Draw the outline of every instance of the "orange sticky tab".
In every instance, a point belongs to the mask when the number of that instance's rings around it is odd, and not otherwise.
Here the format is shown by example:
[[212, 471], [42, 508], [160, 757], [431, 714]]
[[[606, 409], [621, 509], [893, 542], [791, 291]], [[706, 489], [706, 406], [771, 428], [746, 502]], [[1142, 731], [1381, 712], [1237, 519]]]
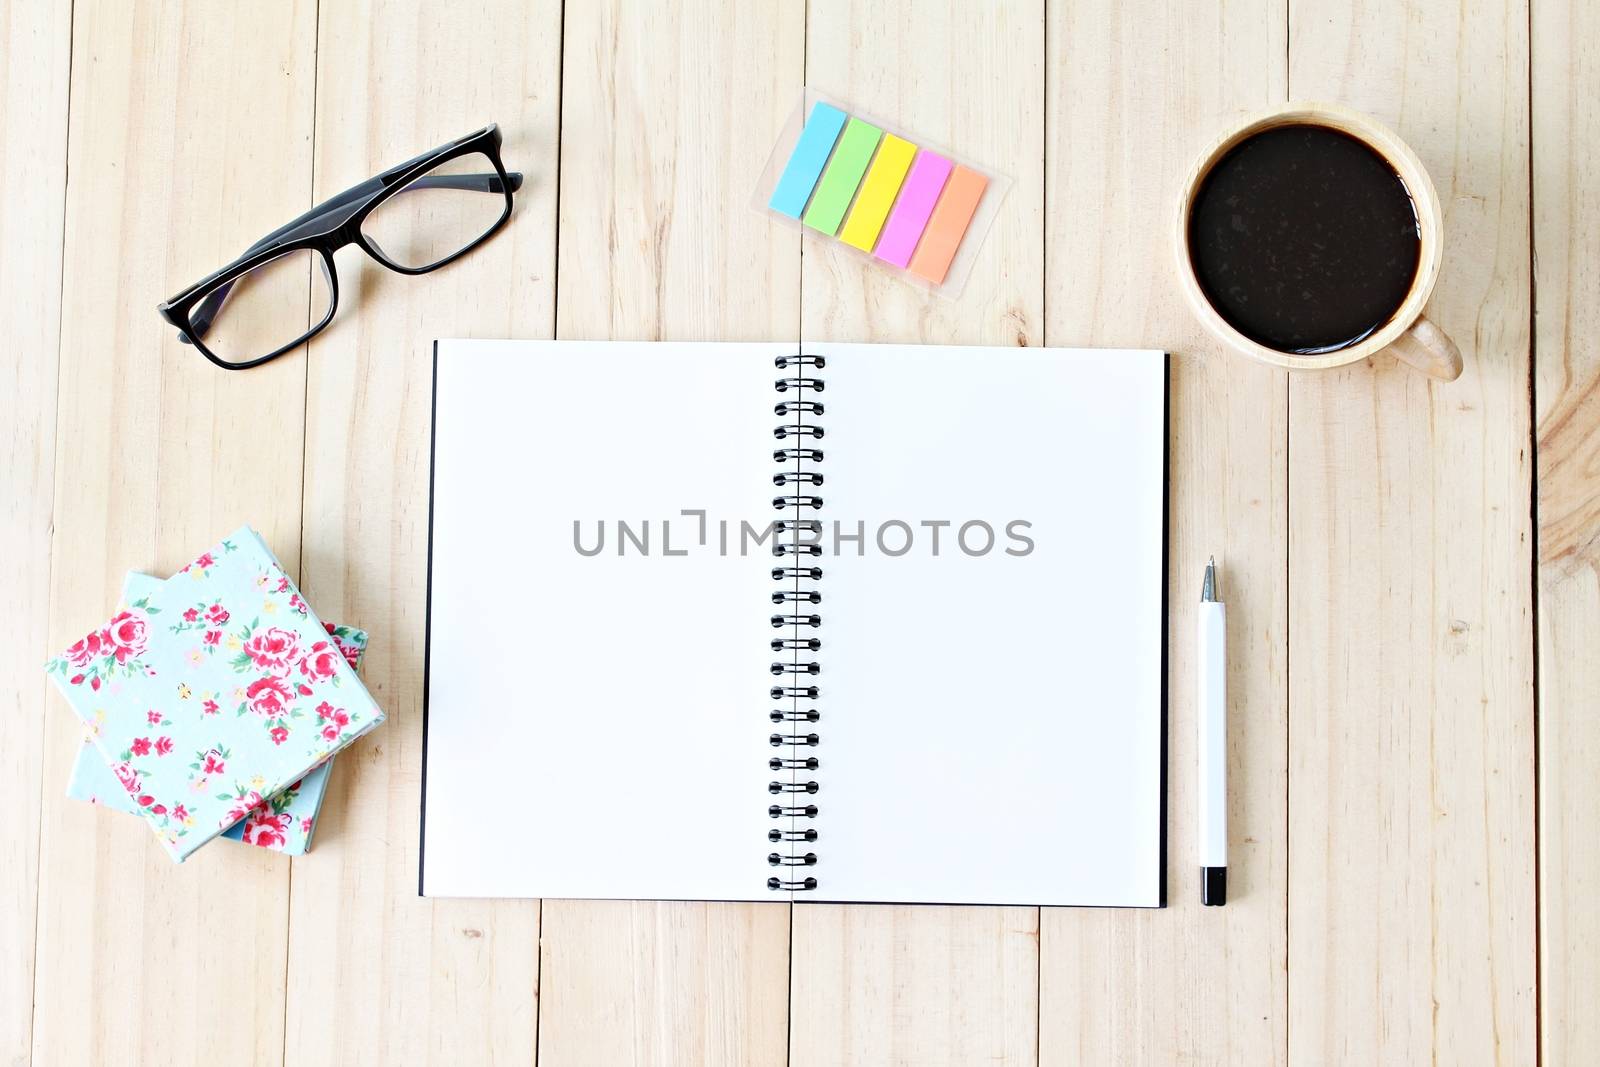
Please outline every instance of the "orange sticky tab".
[[908, 266], [910, 271], [936, 285], [943, 283], [951, 263], [987, 185], [987, 177], [959, 164], [951, 172]]

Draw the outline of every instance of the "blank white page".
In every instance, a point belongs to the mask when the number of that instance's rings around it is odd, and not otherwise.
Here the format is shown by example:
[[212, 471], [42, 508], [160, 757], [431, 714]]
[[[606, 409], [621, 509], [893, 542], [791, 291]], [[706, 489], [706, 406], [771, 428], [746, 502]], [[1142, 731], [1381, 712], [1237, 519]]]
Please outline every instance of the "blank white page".
[[[772, 522], [773, 359], [795, 345], [440, 341], [436, 361], [422, 891], [428, 896], [696, 899], [767, 899], [767, 732], [771, 554], [719, 552], [719, 522]], [[620, 556], [616, 521], [651, 525], [648, 556], [628, 542]], [[600, 519], [608, 526], [603, 552], [583, 557], [574, 546], [575, 519], [584, 548], [594, 548]], [[699, 519], [680, 512], [705, 509], [707, 542], [700, 543]], [[663, 520], [671, 520], [671, 545], [663, 544]]]
[[[803, 351], [825, 354], [823, 535], [820, 697], [816, 889], [797, 900], [1155, 906], [1162, 900], [1162, 810], [1165, 356], [1159, 352], [806, 344]], [[996, 542], [985, 554], [965, 554], [956, 538], [967, 522], [988, 522]], [[833, 554], [832, 533], [836, 520], [848, 535], [862, 522], [866, 544]], [[1011, 521], [1029, 522], [1030, 553], [1005, 531]], [[970, 526], [965, 543], [975, 553], [986, 545], [982, 526]], [[941, 523], [937, 556], [928, 522]]]

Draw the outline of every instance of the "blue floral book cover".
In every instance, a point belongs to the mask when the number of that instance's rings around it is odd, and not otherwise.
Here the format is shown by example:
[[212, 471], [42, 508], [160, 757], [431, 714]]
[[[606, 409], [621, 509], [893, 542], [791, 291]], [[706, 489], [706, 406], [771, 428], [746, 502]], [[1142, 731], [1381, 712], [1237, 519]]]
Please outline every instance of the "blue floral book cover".
[[[307, 773], [305, 777], [285, 790], [270, 796], [222, 835], [255, 846], [299, 856], [309, 850], [333, 763], [331, 758]], [[128, 814], [138, 814], [138, 804], [87, 737], [76, 756], [66, 795]], [[182, 614], [186, 622], [205, 620], [207, 624], [194, 639], [206, 645], [220, 645], [224, 640], [228, 621], [220, 604], [214, 603], [203, 608], [192, 606]], [[327, 623], [328, 642], [334, 645], [353, 669], [359, 670], [359, 660], [369, 640], [366, 631]], [[148, 599], [161, 587], [161, 579], [131, 571], [125, 578], [119, 610]], [[160, 735], [142, 739], [153, 747], [169, 740]], [[215, 693], [201, 693], [201, 698], [215, 700]]]
[[245, 526], [51, 660], [45, 668], [77, 714], [102, 759], [172, 857], [179, 861], [302, 779], [325, 760], [385, 719], [322, 623], [256, 533]]

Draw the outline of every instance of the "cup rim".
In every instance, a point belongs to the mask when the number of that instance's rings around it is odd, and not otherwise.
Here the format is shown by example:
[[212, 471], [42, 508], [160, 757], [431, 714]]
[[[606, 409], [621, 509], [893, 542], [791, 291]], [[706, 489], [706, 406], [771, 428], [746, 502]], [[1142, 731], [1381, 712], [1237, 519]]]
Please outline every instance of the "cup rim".
[[[1436, 284], [1443, 253], [1442, 214], [1435, 187], [1417, 155], [1388, 126], [1355, 110], [1330, 102], [1298, 101], [1280, 105], [1249, 115], [1213, 138], [1197, 156], [1181, 187], [1174, 229], [1174, 246], [1180, 283], [1195, 314], [1213, 335], [1235, 350], [1262, 362], [1292, 369], [1324, 369], [1361, 361], [1388, 347], [1420, 318]], [[1188, 223], [1196, 190], [1222, 156], [1249, 136], [1281, 125], [1322, 125], [1356, 138], [1380, 155], [1402, 179], [1416, 208], [1419, 227], [1418, 269], [1408, 293], [1383, 326], [1358, 343], [1331, 352], [1303, 355], [1276, 350], [1246, 337], [1225, 320], [1207, 298], [1197, 278], [1189, 252]]]

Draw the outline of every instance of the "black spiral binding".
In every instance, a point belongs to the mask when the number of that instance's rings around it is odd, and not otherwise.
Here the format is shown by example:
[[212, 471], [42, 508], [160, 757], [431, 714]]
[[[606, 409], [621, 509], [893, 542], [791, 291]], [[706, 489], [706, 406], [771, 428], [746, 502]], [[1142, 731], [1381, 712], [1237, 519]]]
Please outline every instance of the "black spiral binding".
[[[774, 364], [781, 375], [773, 385], [782, 398], [774, 407], [774, 416], [787, 421], [775, 426], [774, 435], [780, 445], [772, 454], [778, 469], [771, 480], [780, 493], [772, 499], [773, 509], [791, 515], [776, 522], [773, 554], [783, 561], [770, 570], [775, 586], [769, 600], [780, 613], [770, 615], [770, 625], [781, 634], [771, 640], [771, 651], [788, 657], [770, 662], [769, 673], [781, 682], [769, 690], [770, 699], [783, 705], [770, 710], [769, 720], [781, 730], [797, 730], [820, 721], [820, 687], [810, 683], [823, 669], [813, 655], [822, 649], [821, 615], [806, 610], [822, 604], [822, 567], [805, 561], [821, 555], [822, 522], [812, 516], [823, 507], [823, 474], [814, 468], [823, 461], [824, 428], [818, 423], [826, 408], [817, 396], [824, 391], [824, 381], [814, 373], [825, 367], [825, 357], [814, 355], [778, 356]], [[779, 752], [768, 759], [768, 769], [775, 774], [767, 792], [780, 802], [769, 804], [768, 815], [786, 826], [768, 830], [768, 843], [792, 847], [767, 853], [767, 863], [774, 868], [812, 868], [819, 862], [816, 852], [793, 847], [818, 841], [818, 829], [805, 823], [817, 818], [819, 808], [808, 800], [820, 792], [820, 784], [812, 775], [821, 764], [814, 752], [821, 740], [817, 732], [771, 732], [768, 743]], [[789, 877], [769, 876], [766, 886], [773, 891], [805, 891], [817, 889], [818, 879], [797, 871]]]

